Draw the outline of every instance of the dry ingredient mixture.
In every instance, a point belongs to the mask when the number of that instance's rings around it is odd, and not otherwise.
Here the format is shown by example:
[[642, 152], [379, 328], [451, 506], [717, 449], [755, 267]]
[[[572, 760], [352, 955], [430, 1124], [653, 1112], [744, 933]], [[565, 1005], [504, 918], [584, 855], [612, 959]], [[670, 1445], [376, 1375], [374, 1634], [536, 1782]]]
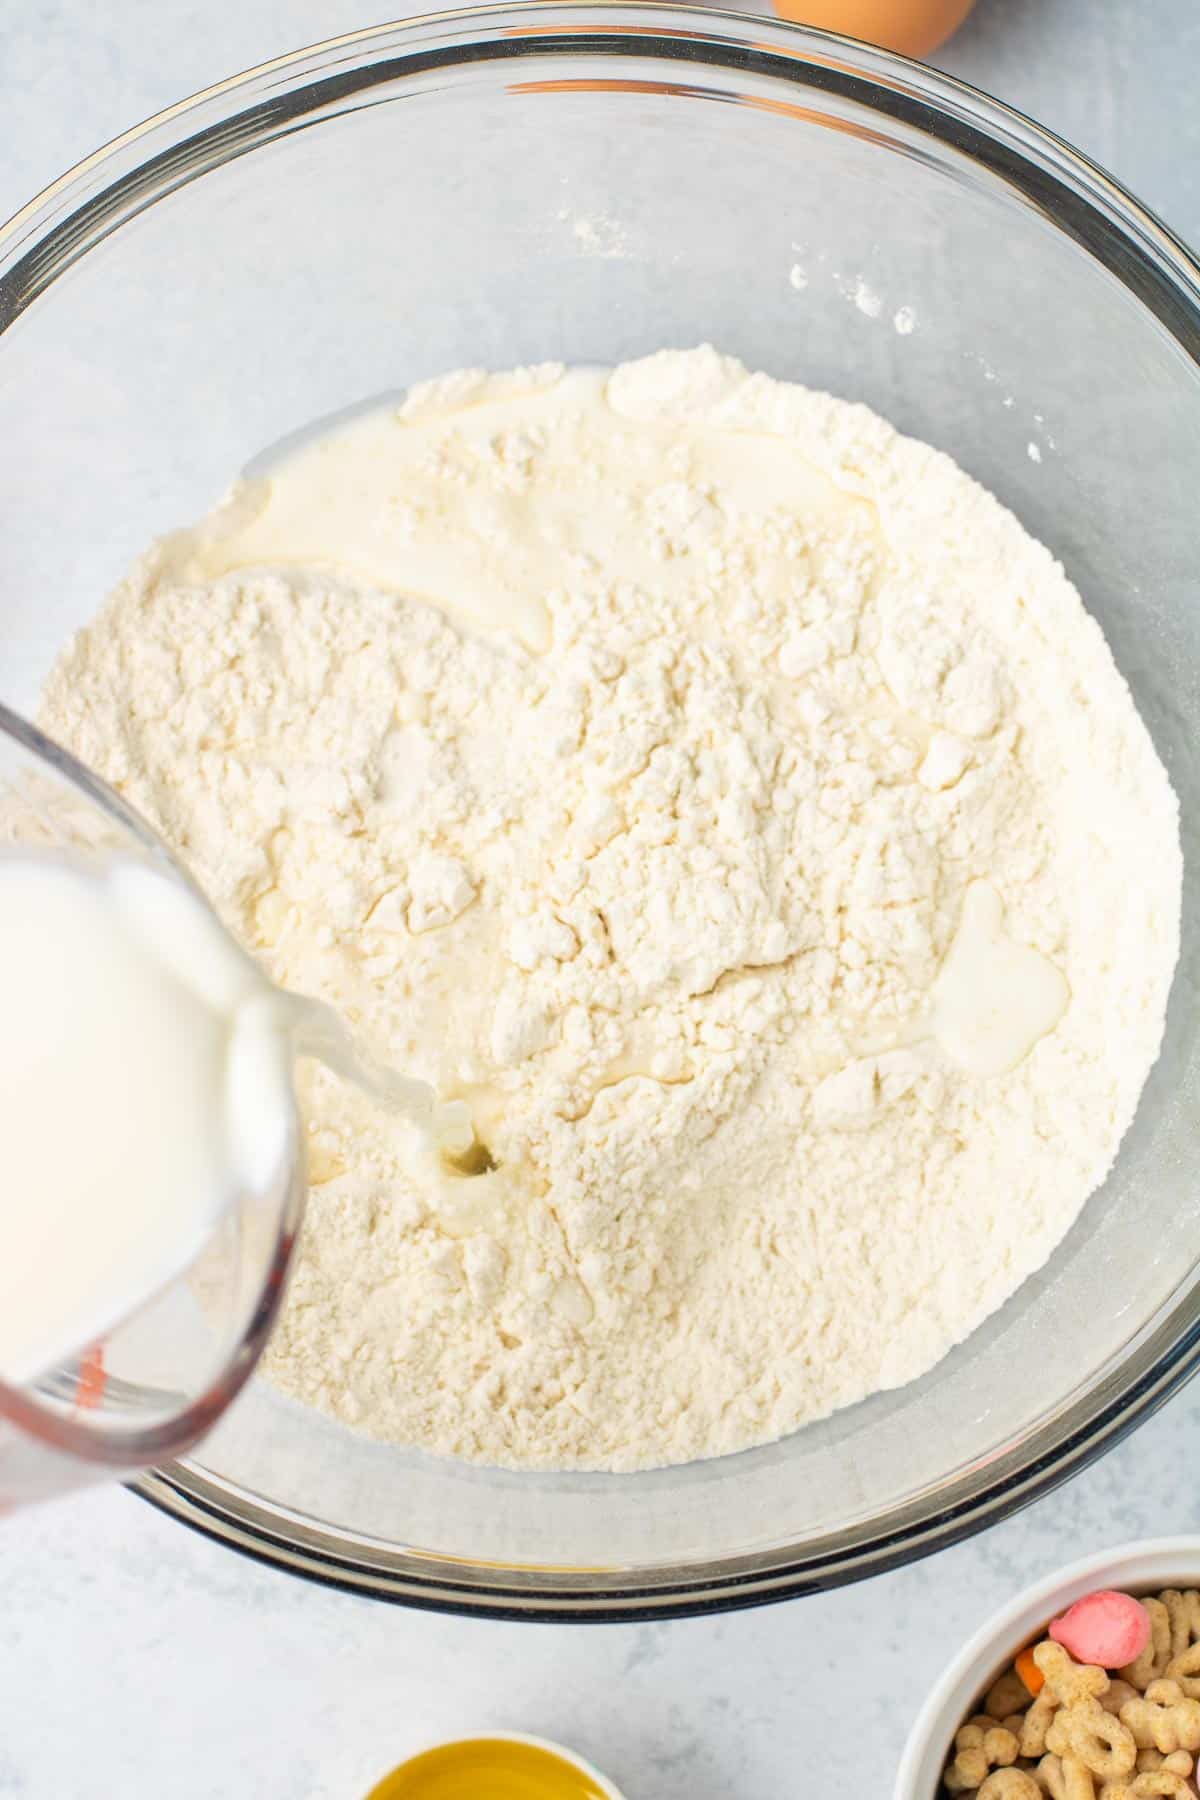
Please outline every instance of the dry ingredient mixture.
[[557, 368], [451, 375], [310, 444], [234, 494], [205, 524], [156, 546], [63, 656], [46, 692], [42, 723], [148, 812], [275, 980], [339, 1006], [378, 1056], [467, 1100], [499, 1167], [471, 1180], [447, 1176], [408, 1128], [320, 1070], [305, 1077], [312, 1192], [296, 1276], [265, 1370], [282, 1390], [376, 1436], [497, 1464], [630, 1469], [743, 1448], [924, 1372], [1043, 1263], [1110, 1166], [1158, 1048], [1177, 949], [1181, 878], [1176, 800], [1100, 631], [1049, 554], [950, 461], [860, 407], [775, 381], [708, 350], [660, 353], [607, 374]]
[[[1088, 1596], [1050, 1626], [1050, 1635], [1023, 1650], [980, 1700], [977, 1711], [958, 1729], [944, 1773], [945, 1792], [968, 1800], [1157, 1800], [1196, 1800], [1196, 1753], [1200, 1748], [1200, 1592], [1170, 1589], [1139, 1599], [1110, 1591]], [[1121, 1604], [1142, 1612], [1141, 1650], [1126, 1664], [1086, 1656], [1082, 1647], [1091, 1633], [1083, 1628], [1073, 1651], [1055, 1639], [1056, 1628], [1084, 1609]]]

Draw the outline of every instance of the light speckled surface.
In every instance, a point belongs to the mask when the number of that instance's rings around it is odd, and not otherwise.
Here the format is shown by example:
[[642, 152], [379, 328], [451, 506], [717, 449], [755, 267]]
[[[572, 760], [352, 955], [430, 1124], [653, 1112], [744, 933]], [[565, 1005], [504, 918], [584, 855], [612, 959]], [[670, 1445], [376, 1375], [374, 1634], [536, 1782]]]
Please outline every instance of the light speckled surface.
[[[850, 1590], [749, 1614], [665, 1626], [562, 1628], [475, 1624], [405, 1612], [305, 1586], [197, 1539], [124, 1492], [97, 1493], [7, 1521], [0, 1535], [0, 1794], [30, 1800], [88, 1800], [168, 1794], [179, 1800], [356, 1800], [383, 1769], [423, 1742], [473, 1727], [510, 1727], [562, 1738], [588, 1753], [638, 1800], [789, 1800], [817, 1792], [885, 1796], [909, 1721], [931, 1679], [994, 1604], [1059, 1563], [1128, 1538], [1200, 1529], [1195, 1473], [1200, 1445], [1200, 1390], [1184, 1394], [1103, 1463], [1022, 1516], [934, 1560]], [[245, 0], [221, 10], [195, 0], [116, 0], [92, 9], [39, 0], [0, 8], [0, 217], [102, 140], [188, 91], [298, 44], [371, 22], [360, 0]], [[1186, 238], [1200, 241], [1200, 120], [1193, 99], [1200, 62], [1200, 12], [1190, 0], [982, 0], [975, 18], [941, 59], [947, 67], [1039, 117], [1109, 166]]]

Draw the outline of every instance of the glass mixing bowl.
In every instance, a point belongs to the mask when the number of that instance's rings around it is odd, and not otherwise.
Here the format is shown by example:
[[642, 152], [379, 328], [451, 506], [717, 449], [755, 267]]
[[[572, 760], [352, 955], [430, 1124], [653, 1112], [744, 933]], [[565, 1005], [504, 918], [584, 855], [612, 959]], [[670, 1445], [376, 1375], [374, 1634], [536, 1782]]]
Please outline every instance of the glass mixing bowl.
[[48, 190], [0, 234], [0, 533], [3, 696], [27, 708], [56, 649], [152, 535], [203, 513], [247, 459], [319, 416], [441, 370], [553, 358], [598, 363], [709, 339], [759, 368], [861, 398], [959, 459], [1061, 556], [1105, 629], [1182, 798], [1188, 867], [1184, 948], [1163, 1052], [1115, 1171], [1046, 1269], [926, 1378], [761, 1450], [636, 1477], [496, 1473], [372, 1444], [254, 1383], [200, 1449], [139, 1483], [155, 1503], [231, 1544], [325, 1581], [417, 1604], [521, 1617], [612, 1618], [747, 1604], [871, 1573], [955, 1539], [1017, 1507], [1097, 1454], [1187, 1376], [1200, 1354], [1196, 1263], [1200, 1248], [1197, 825], [1200, 814], [1200, 543], [1200, 289], [1197, 268], [1173, 238], [1108, 178], [1046, 132], [944, 76], [815, 32], [704, 10], [546, 4], [433, 17], [359, 34], [275, 62], [184, 104], [121, 139]]

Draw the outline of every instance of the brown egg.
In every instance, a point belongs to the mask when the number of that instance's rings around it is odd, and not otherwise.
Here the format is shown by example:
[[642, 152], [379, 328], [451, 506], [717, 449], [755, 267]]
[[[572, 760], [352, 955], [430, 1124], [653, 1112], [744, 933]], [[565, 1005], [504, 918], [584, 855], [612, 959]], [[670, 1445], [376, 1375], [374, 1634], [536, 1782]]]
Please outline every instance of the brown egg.
[[773, 0], [779, 16], [851, 36], [914, 57], [925, 57], [947, 40], [968, 15], [975, 0]]

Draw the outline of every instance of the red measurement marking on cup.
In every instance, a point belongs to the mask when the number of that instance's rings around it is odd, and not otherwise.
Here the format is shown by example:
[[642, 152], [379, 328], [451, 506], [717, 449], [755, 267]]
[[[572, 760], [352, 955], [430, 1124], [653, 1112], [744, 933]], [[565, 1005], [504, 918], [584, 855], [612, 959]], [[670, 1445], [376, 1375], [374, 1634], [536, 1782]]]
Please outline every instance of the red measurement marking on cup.
[[77, 1380], [76, 1405], [81, 1410], [92, 1409], [101, 1402], [107, 1382], [103, 1346], [97, 1345], [91, 1349], [81, 1361]]

